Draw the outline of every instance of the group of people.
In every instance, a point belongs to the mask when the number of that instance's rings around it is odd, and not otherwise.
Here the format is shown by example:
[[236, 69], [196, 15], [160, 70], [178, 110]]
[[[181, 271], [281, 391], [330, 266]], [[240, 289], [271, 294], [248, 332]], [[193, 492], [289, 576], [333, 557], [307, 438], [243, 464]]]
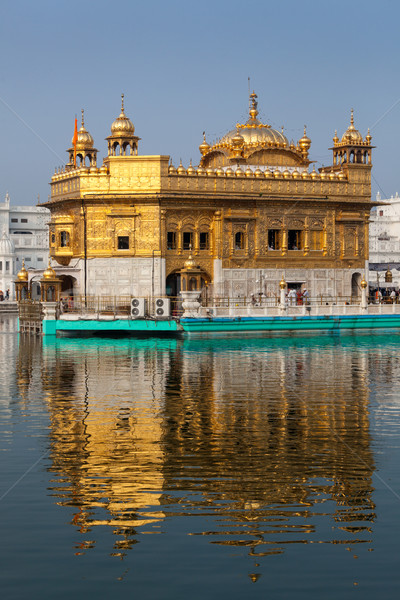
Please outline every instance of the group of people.
[[299, 289], [292, 288], [288, 290], [287, 295], [288, 304], [292, 306], [305, 304], [309, 304], [309, 293], [306, 287], [303, 290]]
[[0, 300], [1, 302], [5, 300], [9, 300], [10, 296], [10, 291], [8, 288], [5, 293], [5, 295], [0, 289]]
[[381, 289], [377, 288], [370, 293], [370, 301], [377, 304], [382, 303], [389, 303], [396, 304], [400, 302], [400, 290], [391, 289], [393, 290], [387, 289]]

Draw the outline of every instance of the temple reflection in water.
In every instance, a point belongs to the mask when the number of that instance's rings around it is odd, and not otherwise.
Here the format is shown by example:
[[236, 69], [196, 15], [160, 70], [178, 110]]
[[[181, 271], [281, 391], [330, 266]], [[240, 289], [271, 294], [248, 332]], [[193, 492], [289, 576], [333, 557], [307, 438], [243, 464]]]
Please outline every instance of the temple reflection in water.
[[20, 396], [27, 403], [33, 384], [42, 388], [50, 419], [52, 492], [60, 505], [74, 507], [72, 524], [79, 529], [78, 554], [96, 543], [100, 525], [110, 525], [115, 536], [111, 553], [121, 556], [146, 533], [162, 533], [164, 519], [195, 515], [189, 533], [209, 536], [213, 544], [247, 546], [253, 556], [282, 552], [288, 543], [367, 543], [375, 516], [372, 495], [373, 458], [370, 446], [368, 407], [368, 350], [337, 342], [329, 338], [325, 340], [223, 340], [193, 341], [169, 340], [46, 340], [32, 353], [31, 340], [21, 338], [17, 371]]

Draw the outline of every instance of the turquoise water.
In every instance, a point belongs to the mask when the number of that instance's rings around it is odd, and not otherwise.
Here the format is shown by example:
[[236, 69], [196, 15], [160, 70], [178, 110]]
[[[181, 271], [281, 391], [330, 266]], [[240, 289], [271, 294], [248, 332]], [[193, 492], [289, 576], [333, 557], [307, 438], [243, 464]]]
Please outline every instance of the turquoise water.
[[400, 582], [399, 556], [400, 464], [400, 336], [346, 336], [297, 339], [137, 340], [85, 340], [18, 337], [13, 318], [0, 317], [1, 584], [2, 598], [127, 598], [154, 599], [246, 598], [265, 599], [394, 598]]

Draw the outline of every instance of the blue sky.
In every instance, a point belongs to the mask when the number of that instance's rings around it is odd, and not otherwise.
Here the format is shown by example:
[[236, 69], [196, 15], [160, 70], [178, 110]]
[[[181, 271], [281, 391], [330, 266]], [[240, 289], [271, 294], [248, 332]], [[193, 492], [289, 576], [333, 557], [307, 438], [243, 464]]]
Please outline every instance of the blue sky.
[[0, 7], [0, 152], [1, 162], [0, 199], [9, 191], [13, 204], [36, 204], [38, 195], [43, 202], [49, 193], [49, 182], [56, 166], [65, 164], [73, 133], [74, 118], [84, 107], [86, 126], [94, 138], [101, 162], [106, 153], [105, 137], [110, 134], [111, 123], [119, 114], [121, 93], [125, 93], [125, 109], [135, 126], [141, 154], [170, 154], [174, 163], [198, 163], [203, 129], [211, 142], [246, 118], [248, 106], [248, 79], [258, 95], [260, 118], [275, 127], [285, 126], [285, 136], [296, 141], [302, 136], [304, 123], [312, 141], [310, 157], [318, 166], [331, 164], [330, 145], [336, 128], [340, 137], [348, 126], [353, 106], [356, 126], [364, 136], [370, 126], [374, 144], [372, 196], [380, 189], [383, 197], [400, 191], [399, 153], [397, 148], [400, 126], [400, 37], [398, 33], [400, 3], [385, 1], [273, 1], [204, 0], [200, 2], [154, 1], [45, 1], [2, 0]]

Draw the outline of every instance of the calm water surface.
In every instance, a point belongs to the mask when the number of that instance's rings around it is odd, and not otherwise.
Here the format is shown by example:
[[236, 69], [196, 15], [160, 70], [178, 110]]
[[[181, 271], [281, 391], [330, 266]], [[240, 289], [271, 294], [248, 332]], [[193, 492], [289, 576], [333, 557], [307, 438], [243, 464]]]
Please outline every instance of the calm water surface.
[[3, 599], [137, 598], [144, 599], [263, 598], [329, 599], [336, 598], [388, 599], [398, 596], [400, 580], [400, 389], [400, 336], [317, 337], [301, 339], [133, 340], [70, 340], [18, 337], [14, 318], [0, 317], [1, 587]]

